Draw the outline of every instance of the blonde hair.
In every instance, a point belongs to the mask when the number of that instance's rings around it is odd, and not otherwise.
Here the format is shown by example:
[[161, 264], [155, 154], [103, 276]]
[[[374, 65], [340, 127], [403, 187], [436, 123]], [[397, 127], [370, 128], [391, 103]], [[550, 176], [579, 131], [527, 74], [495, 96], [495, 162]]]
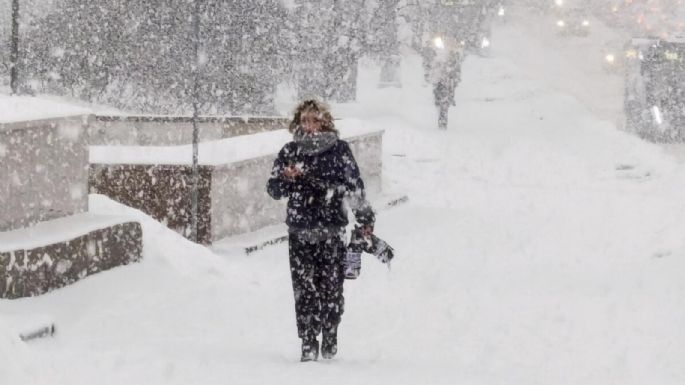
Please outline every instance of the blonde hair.
[[325, 132], [334, 132], [337, 136], [338, 131], [335, 127], [329, 108], [325, 103], [312, 99], [310, 100], [306, 100], [302, 102], [296, 107], [292, 121], [290, 123], [288, 128], [290, 133], [295, 133], [299, 128], [302, 115], [311, 112], [317, 115], [318, 118], [321, 122], [321, 130]]

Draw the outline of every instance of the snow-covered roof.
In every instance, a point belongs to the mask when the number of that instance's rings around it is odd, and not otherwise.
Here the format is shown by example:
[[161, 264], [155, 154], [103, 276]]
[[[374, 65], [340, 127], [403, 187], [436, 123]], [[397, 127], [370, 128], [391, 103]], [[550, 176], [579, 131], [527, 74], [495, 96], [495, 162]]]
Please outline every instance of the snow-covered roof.
[[[199, 150], [199, 164], [204, 165], [216, 166], [278, 153], [281, 147], [286, 143], [292, 140], [292, 134], [284, 129], [248, 135], [239, 136], [213, 141], [200, 143]], [[89, 157], [90, 164], [168, 164], [173, 165], [188, 164], [192, 163], [192, 145], [175, 146], [90, 146]], [[384, 131], [361, 121], [346, 119], [335, 122], [340, 132], [341, 138], [345, 139], [381, 133]]]
[[91, 110], [85, 108], [41, 98], [25, 96], [16, 96], [0, 95], [0, 124], [14, 123], [19, 122], [41, 120], [52, 118], [58, 118], [70, 116], [83, 115], [92, 114]]

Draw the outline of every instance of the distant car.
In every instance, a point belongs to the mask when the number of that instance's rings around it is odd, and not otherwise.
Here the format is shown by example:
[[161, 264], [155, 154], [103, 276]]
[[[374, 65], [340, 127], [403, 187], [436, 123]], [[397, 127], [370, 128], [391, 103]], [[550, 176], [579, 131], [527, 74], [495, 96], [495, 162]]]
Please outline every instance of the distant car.
[[583, 9], [577, 8], [575, 9], [565, 9], [560, 12], [556, 22], [557, 33], [560, 35], [588, 36], [590, 31], [590, 21], [588, 13]]
[[606, 72], [611, 73], [619, 73], [624, 67], [624, 59], [621, 54], [621, 50], [614, 47], [605, 47], [602, 51], [602, 55], [601, 59], [602, 63], [602, 67]]
[[608, 73], [619, 74], [624, 72], [628, 62], [637, 58], [638, 53], [636, 49], [631, 46], [630, 42], [626, 43], [625, 40], [615, 40], [617, 41], [612, 41], [604, 45], [601, 51], [601, 56], [599, 59], [601, 60], [603, 69]]
[[593, 8], [593, 1], [589, 0], [546, 0], [548, 10], [554, 14], [559, 14], [568, 10], [577, 9], [583, 9], [590, 13]]
[[630, 131], [636, 132], [639, 136], [655, 141], [685, 141], [685, 59], [685, 37], [661, 39], [652, 38], [642, 39], [633, 39], [630, 44], [631, 54], [626, 63], [626, 76], [624, 106], [626, 121], [626, 128]]
[[615, 28], [620, 28], [635, 36], [656, 36], [664, 38], [674, 34], [683, 33], [685, 30], [685, 2], [679, 5], [672, 2], [669, 7], [668, 3], [662, 2], [660, 6], [657, 1], [652, 4], [642, 1], [635, 1], [629, 2], [625, 1], [611, 7], [611, 15], [604, 15], [598, 14], [605, 22], [608, 25]]
[[429, 27], [431, 31], [431, 35], [439, 35], [445, 37], [452, 37], [461, 42], [467, 54], [476, 54], [482, 56], [489, 56], [491, 41], [491, 24], [496, 16], [488, 6], [492, 4], [463, 1], [455, 1], [441, 0], [440, 5], [432, 8], [432, 22]]

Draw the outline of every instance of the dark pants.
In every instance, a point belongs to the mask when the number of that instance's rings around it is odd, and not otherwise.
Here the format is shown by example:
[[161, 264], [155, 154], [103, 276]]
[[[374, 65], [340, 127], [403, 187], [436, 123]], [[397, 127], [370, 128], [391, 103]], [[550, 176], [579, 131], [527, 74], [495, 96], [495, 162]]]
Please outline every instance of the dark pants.
[[335, 328], [340, 323], [344, 308], [343, 286], [344, 280], [343, 264], [345, 253], [345, 245], [341, 236], [334, 236], [326, 240], [311, 242], [304, 241], [296, 235], [290, 233], [289, 240], [289, 251], [291, 275], [295, 301], [296, 318], [299, 338], [314, 338], [321, 332], [322, 328], [329, 329]]

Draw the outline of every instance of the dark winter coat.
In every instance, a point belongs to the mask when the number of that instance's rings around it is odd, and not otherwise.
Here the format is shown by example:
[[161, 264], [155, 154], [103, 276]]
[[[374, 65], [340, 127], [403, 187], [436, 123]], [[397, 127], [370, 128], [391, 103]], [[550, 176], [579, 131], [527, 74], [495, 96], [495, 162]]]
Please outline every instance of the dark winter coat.
[[[364, 225], [373, 225], [376, 217], [365, 199], [364, 184], [360, 176], [359, 169], [347, 142], [338, 139], [330, 148], [316, 155], [306, 155], [300, 144], [294, 141], [287, 143], [280, 151], [273, 165], [271, 177], [267, 184], [267, 190], [270, 196], [275, 199], [288, 198], [286, 224], [292, 229], [327, 229], [344, 227], [348, 224], [347, 213], [343, 203], [345, 197], [349, 197], [349, 202], [357, 221]], [[289, 165], [297, 165], [304, 174], [291, 181], [283, 175], [283, 169]]]

